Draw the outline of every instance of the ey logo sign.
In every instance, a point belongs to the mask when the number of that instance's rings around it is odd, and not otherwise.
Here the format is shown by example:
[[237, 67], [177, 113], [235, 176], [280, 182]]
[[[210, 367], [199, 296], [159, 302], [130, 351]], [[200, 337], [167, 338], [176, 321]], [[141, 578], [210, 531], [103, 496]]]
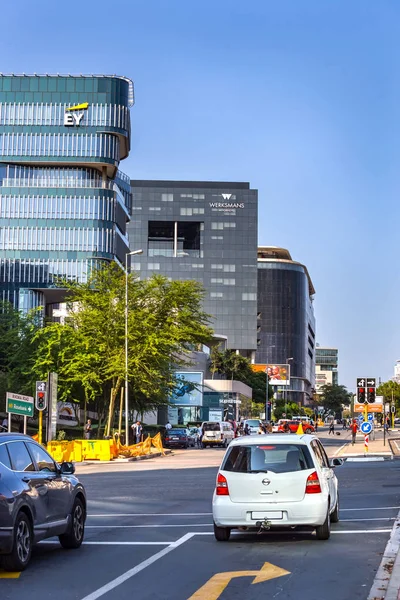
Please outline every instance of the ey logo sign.
[[88, 102], [80, 104], [67, 108], [64, 115], [64, 126], [75, 126], [79, 127], [84, 116], [84, 112], [88, 107]]

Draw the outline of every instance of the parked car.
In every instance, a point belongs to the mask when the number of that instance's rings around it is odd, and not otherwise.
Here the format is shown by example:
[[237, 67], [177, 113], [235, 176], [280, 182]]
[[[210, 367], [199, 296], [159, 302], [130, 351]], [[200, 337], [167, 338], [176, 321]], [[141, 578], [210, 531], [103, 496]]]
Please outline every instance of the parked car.
[[230, 422], [222, 421], [220, 422], [206, 422], [202, 423], [202, 427], [203, 435], [202, 439], [203, 447], [212, 446], [220, 446], [227, 447], [234, 438], [235, 436], [234, 430], [232, 425]]
[[182, 427], [183, 428], [174, 428], [167, 430], [164, 440], [166, 447], [171, 448], [175, 447], [188, 448], [190, 443], [189, 438], [189, 433], [186, 428]]
[[342, 464], [340, 459], [329, 460], [320, 440], [310, 435], [297, 436], [277, 434], [249, 436], [239, 438], [233, 441], [226, 452], [218, 473], [213, 499], [214, 534], [217, 541], [228, 541], [232, 529], [262, 530], [264, 526], [268, 529], [301, 527], [316, 531], [316, 539], [325, 540], [329, 538], [331, 522], [339, 522], [339, 505], [338, 482], [332, 467]]
[[84, 488], [74, 474], [75, 468], [72, 463], [65, 462], [60, 465], [54, 461], [44, 448], [27, 435], [12, 433], [0, 433], [0, 564], [6, 571], [23, 571], [30, 561], [33, 544], [43, 539], [57, 536], [63, 548], [79, 548], [83, 541], [86, 516], [86, 496]]

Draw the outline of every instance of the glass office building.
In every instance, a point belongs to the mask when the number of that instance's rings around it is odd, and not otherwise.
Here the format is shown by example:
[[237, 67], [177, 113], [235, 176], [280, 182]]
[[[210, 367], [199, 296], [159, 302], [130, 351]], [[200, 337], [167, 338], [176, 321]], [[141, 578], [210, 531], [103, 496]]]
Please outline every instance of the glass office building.
[[283, 392], [290, 401], [306, 404], [312, 399], [315, 386], [315, 320], [313, 302], [315, 291], [306, 266], [293, 260], [287, 249], [274, 247], [260, 247], [258, 251], [258, 345], [256, 355], [256, 364], [290, 364], [290, 385]]
[[91, 270], [106, 260], [124, 262], [128, 247], [126, 228], [131, 208], [130, 179], [118, 170], [120, 161], [128, 156], [130, 147], [130, 108], [133, 104], [133, 83], [125, 77], [96, 75], [81, 76], [37, 75], [0, 75], [0, 299], [10, 301], [17, 307], [24, 310], [62, 300], [62, 293], [54, 284], [60, 277], [84, 281]]
[[338, 385], [338, 348], [321, 347], [318, 343], [316, 349], [316, 390], [317, 394], [321, 394], [321, 388], [325, 385]]
[[258, 198], [257, 190], [251, 189], [249, 183], [192, 181], [141, 181], [135, 180], [131, 182], [133, 199], [132, 209], [133, 217], [128, 227], [130, 250], [143, 249], [143, 255], [133, 257], [131, 268], [142, 277], [147, 277], [154, 273], [159, 273], [174, 279], [195, 279], [202, 283], [206, 291], [204, 309], [213, 317], [212, 324], [216, 335], [226, 339], [226, 347], [237, 350], [251, 359], [256, 349], [257, 329], [257, 220]]

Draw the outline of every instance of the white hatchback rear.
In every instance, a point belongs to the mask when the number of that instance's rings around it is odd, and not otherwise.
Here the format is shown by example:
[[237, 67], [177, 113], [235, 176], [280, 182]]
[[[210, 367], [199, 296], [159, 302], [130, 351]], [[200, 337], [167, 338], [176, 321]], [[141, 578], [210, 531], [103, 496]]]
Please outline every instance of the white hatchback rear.
[[[317, 539], [328, 539], [330, 534], [330, 523], [339, 521], [339, 507], [337, 479], [321, 442], [314, 436], [308, 435], [298, 436], [282, 434], [273, 435], [269, 434], [255, 437], [244, 437], [234, 440], [226, 452], [217, 476], [216, 487], [213, 498], [214, 533], [218, 541], [228, 541], [232, 529], [241, 528], [263, 530], [282, 528], [304, 527], [316, 530]], [[340, 459], [334, 459], [340, 465]]]

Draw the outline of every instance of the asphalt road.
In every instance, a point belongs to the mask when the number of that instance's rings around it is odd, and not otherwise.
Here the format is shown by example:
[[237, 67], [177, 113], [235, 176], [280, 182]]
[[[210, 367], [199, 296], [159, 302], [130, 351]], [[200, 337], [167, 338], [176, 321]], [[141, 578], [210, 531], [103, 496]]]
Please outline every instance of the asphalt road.
[[[310, 533], [256, 534], [234, 533], [228, 543], [216, 543], [212, 534], [211, 499], [218, 463], [224, 452], [216, 450], [190, 450], [178, 453], [174, 456], [138, 464], [82, 468], [80, 477], [87, 489], [89, 505], [85, 543], [80, 550], [65, 551], [54, 541], [39, 544], [35, 549], [30, 567], [16, 579], [0, 579], [0, 600], [19, 600], [29, 593], [30, 600], [94, 600], [99, 597], [108, 600], [211, 600], [218, 597], [222, 600], [280, 598], [287, 600], [366, 600], [400, 505], [400, 461], [348, 463], [337, 469], [341, 498], [341, 522], [333, 526], [330, 541], [318, 541]], [[267, 565], [264, 569], [266, 580], [252, 583], [266, 562], [284, 571], [278, 571]], [[332, 455], [342, 442], [328, 438], [326, 442]], [[231, 575], [215, 578], [215, 574], [231, 572], [237, 575], [228, 583]]]

